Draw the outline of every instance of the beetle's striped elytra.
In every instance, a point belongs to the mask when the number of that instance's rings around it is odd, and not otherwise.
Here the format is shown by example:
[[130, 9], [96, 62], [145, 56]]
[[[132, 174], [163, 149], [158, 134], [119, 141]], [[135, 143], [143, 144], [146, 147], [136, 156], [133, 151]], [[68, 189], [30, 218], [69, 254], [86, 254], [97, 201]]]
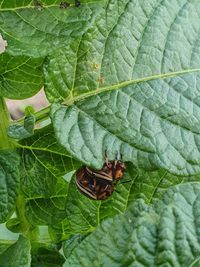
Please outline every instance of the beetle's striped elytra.
[[76, 184], [80, 192], [90, 198], [96, 200], [103, 200], [111, 196], [115, 189], [115, 187], [118, 181], [121, 180], [124, 174], [126, 168], [124, 162], [123, 164], [122, 160], [118, 160], [116, 155], [115, 160], [108, 160], [107, 153], [105, 153], [105, 162], [100, 170], [91, 169], [91, 168], [84, 166], [77, 170], [76, 175]]

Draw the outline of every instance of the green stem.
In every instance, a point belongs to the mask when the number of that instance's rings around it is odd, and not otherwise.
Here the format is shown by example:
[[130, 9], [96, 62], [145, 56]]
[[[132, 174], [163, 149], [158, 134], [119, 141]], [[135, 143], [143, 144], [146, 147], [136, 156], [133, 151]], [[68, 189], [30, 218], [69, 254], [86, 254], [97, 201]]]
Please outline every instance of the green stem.
[[0, 97], [0, 150], [3, 149], [7, 149], [15, 147], [9, 138], [7, 134], [7, 130], [10, 124], [10, 115], [7, 108], [4, 98]]
[[25, 205], [26, 203], [24, 197], [21, 195], [19, 195], [16, 201], [16, 212], [17, 216], [20, 221], [21, 228], [23, 235], [32, 240], [37, 240], [37, 229], [30, 224], [27, 219], [25, 213]]
[[[39, 123], [48, 119], [49, 118], [50, 106], [47, 107], [42, 109], [37, 112], [34, 113], [34, 114], [36, 118], [36, 123]], [[18, 123], [23, 124], [24, 122], [24, 117], [21, 118], [15, 122]]]

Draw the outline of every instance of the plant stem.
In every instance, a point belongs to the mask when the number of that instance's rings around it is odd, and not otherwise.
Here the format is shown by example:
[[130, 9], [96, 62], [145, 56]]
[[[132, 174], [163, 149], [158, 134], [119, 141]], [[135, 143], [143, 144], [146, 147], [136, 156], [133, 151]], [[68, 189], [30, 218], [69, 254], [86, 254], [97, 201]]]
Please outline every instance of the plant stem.
[[[36, 123], [39, 123], [49, 118], [50, 106], [47, 107], [42, 109], [37, 112], [34, 113], [36, 114], [34, 114], [36, 118]], [[23, 124], [24, 120], [24, 117], [21, 118], [15, 122], [18, 123]]]
[[14, 147], [14, 145], [9, 138], [7, 134], [7, 130], [10, 124], [10, 115], [8, 111], [6, 103], [4, 98], [0, 97], [0, 150], [3, 149], [9, 149]]
[[16, 201], [16, 212], [17, 216], [20, 221], [22, 232], [26, 237], [32, 240], [37, 240], [37, 229], [30, 224], [27, 219], [25, 213], [25, 200], [23, 196], [19, 194]]

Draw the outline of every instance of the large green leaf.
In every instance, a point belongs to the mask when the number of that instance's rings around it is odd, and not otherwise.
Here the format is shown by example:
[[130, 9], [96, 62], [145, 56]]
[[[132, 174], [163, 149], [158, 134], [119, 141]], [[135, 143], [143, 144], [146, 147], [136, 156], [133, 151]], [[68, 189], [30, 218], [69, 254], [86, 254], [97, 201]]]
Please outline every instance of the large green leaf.
[[23, 56], [19, 56], [15, 57], [8, 54], [8, 53], [4, 53], [0, 55], [0, 95], [8, 98], [17, 99], [22, 99], [30, 97], [36, 94], [41, 88], [43, 84], [43, 75], [42, 70], [43, 58], [38, 58], [34, 59], [29, 57]]
[[132, 161], [135, 165], [145, 169], [163, 168], [175, 174], [182, 175], [192, 175], [200, 172], [200, 140], [199, 136], [200, 132], [199, 122], [200, 114], [199, 104], [200, 82], [200, 74], [187, 74], [174, 78], [163, 79], [140, 83], [133, 86], [128, 86], [122, 89], [100, 94], [86, 99], [70, 107], [58, 106], [52, 117], [54, 124], [56, 134], [59, 141], [70, 153], [86, 164], [99, 168], [102, 164], [104, 151], [108, 150], [111, 158], [114, 158], [115, 151], [122, 153], [124, 161]]
[[[76, 37], [80, 37], [90, 25], [93, 21], [96, 13], [101, 9], [101, 4], [90, 3], [89, 0], [87, 5], [85, 4], [78, 8], [73, 5], [65, 10], [58, 7], [61, 1], [55, 0], [42, 1], [44, 5], [44, 10], [39, 10], [34, 7], [34, 1], [27, 0], [25, 1], [4, 1], [0, 1], [0, 30], [4, 38], [7, 40], [8, 44], [7, 51], [16, 55], [28, 55], [36, 57], [46, 55], [51, 52], [56, 50], [60, 47], [66, 47], [67, 44]], [[16, 28], [12, 26], [16, 24]]]
[[142, 266], [193, 266], [192, 264], [198, 262], [200, 250], [199, 228], [200, 200], [200, 183], [185, 183], [187, 184], [177, 186], [167, 191], [160, 201], [156, 202], [154, 206], [149, 207], [140, 201], [131, 206], [125, 214], [117, 216], [104, 222], [94, 233], [84, 239], [82, 243], [75, 249], [67, 260], [64, 266], [88, 266]]
[[0, 151], [0, 223], [5, 222], [11, 215], [13, 211], [14, 211], [16, 198], [19, 190], [19, 158], [15, 151]]
[[135, 0], [117, 1], [108, 0], [105, 6], [95, 19], [95, 23], [87, 30], [81, 38], [70, 43], [67, 49], [59, 49], [54, 55], [49, 55], [45, 65], [46, 91], [50, 101], [63, 100], [67, 107], [58, 107], [52, 118], [58, 141], [70, 153], [86, 164], [98, 168], [102, 167], [103, 155], [106, 148], [110, 153], [110, 158], [114, 157], [115, 151], [122, 153], [125, 161], [130, 161], [138, 167], [146, 169], [163, 168], [177, 175], [194, 175], [200, 173], [199, 134], [199, 119], [200, 115], [199, 106], [199, 99], [200, 41], [199, 37], [200, 25], [200, 1], [162, 1], [152, 0], [147, 2]]
[[0, 255], [0, 266], [5, 267], [14, 267], [12, 266], [19, 267], [29, 267], [31, 262], [31, 255], [30, 250], [31, 252], [31, 247], [30, 243], [25, 237], [21, 236], [20, 236], [18, 240], [15, 244], [12, 245]]
[[88, 95], [119, 88], [136, 83], [142, 80], [150, 80], [165, 76], [173, 76], [183, 72], [192, 71], [196, 68], [200, 70], [200, 41], [199, 37], [200, 23], [200, 1], [177, 0], [175, 3], [173, 0], [166, 1], [156, 0], [145, 1], [133, 0], [106, 0], [103, 9], [100, 10], [94, 22], [81, 38], [72, 43], [66, 48], [58, 50], [55, 54], [49, 55], [46, 64], [46, 91], [50, 100], [68, 98], [67, 102], [75, 100], [77, 95]]

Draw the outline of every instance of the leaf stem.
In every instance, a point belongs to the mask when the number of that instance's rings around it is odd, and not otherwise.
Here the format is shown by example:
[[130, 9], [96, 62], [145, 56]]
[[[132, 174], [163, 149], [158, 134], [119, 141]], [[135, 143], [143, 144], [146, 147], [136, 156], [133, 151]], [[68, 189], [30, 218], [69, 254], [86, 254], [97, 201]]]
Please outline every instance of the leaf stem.
[[4, 98], [0, 97], [0, 150], [3, 149], [9, 149], [14, 147], [14, 143], [10, 140], [7, 134], [7, 130], [10, 124], [10, 115], [6, 105], [5, 100]]
[[[39, 123], [43, 121], [48, 119], [49, 118], [50, 106], [49, 106], [47, 107], [46, 107], [34, 113], [34, 114], [36, 118], [36, 123]], [[24, 118], [26, 117], [23, 117], [15, 121], [16, 123], [23, 124], [24, 122]]]
[[25, 206], [26, 202], [23, 196], [21, 195], [20, 194], [17, 198], [16, 203], [16, 212], [17, 216], [20, 221], [22, 232], [26, 237], [32, 240], [37, 240], [37, 231], [36, 227], [33, 227], [28, 221], [25, 214]]

